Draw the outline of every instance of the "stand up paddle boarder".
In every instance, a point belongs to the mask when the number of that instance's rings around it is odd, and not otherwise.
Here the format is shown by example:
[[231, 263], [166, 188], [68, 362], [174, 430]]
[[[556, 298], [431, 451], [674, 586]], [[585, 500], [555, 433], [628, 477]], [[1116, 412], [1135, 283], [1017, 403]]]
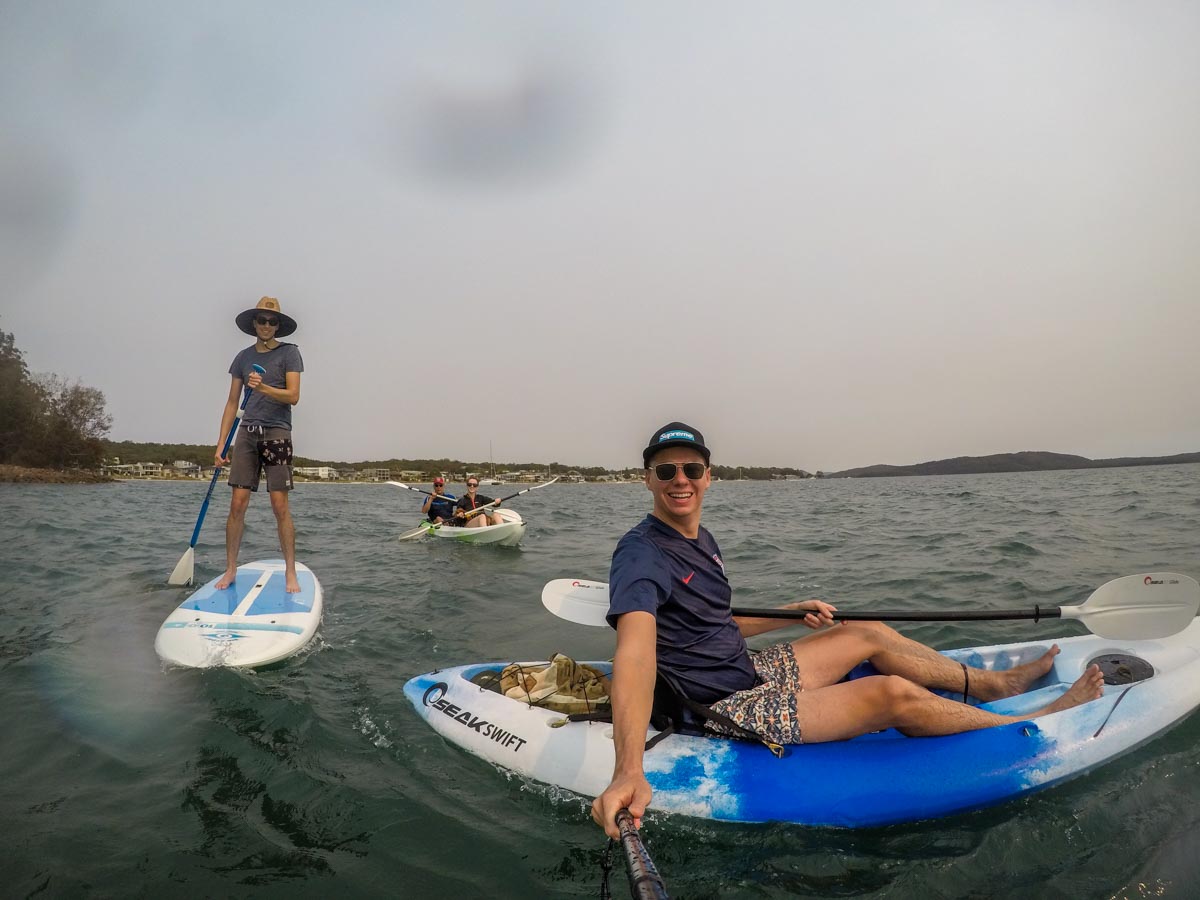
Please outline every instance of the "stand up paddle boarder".
[[[941, 689], [988, 701], [1024, 692], [1051, 669], [1058, 645], [1034, 661], [1002, 671], [968, 668], [878, 622], [853, 622], [831, 627], [833, 606], [817, 599], [794, 602], [782, 608], [810, 610], [803, 622], [816, 633], [750, 654], [744, 638], [783, 628], [793, 620], [733, 617], [732, 596], [717, 542], [700, 523], [703, 496], [711, 483], [710, 453], [698, 429], [673, 421], [656, 431], [643, 451], [644, 483], [654, 499], [651, 513], [620, 540], [611, 561], [608, 622], [617, 632], [611, 692], [616, 757], [612, 782], [594, 802], [591, 816], [614, 839], [621, 837], [614, 818], [626, 806], [638, 822], [652, 797], [642, 763], [658, 670], [694, 705], [685, 704], [685, 724], [777, 745], [837, 741], [892, 727], [909, 736], [945, 735], [1035, 718], [1092, 701], [1102, 695], [1103, 675], [1094, 664], [1060, 697], [1040, 710], [1022, 717], [1000, 715], [932, 693]], [[841, 682], [843, 676], [866, 659], [882, 674]]]
[[[219, 442], [213, 459], [217, 466], [230, 465], [229, 480], [233, 493], [226, 528], [227, 568], [215, 587], [221, 591], [234, 583], [250, 493], [257, 492], [263, 472], [276, 521], [281, 550], [285, 561], [286, 592], [300, 592], [295, 565], [295, 531], [289, 507], [289, 493], [293, 486], [292, 469], [293, 454], [291, 408], [299, 401], [303, 362], [297, 345], [277, 340], [293, 333], [298, 326], [294, 319], [282, 313], [278, 299], [262, 296], [256, 307], [240, 313], [234, 320], [240, 330], [257, 338], [254, 344], [238, 353], [229, 369], [231, 383], [221, 422], [218, 440], [223, 441], [236, 415], [243, 383], [252, 390], [229, 458], [223, 457]], [[255, 364], [266, 370], [263, 376], [253, 370]]]

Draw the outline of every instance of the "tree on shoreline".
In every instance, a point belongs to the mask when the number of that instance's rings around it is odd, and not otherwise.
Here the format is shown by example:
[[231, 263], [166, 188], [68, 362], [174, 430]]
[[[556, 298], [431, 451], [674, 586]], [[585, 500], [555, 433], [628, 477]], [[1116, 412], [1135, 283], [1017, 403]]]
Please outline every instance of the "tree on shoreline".
[[106, 436], [111, 425], [111, 418], [106, 412], [104, 395], [101, 391], [51, 374], [31, 376], [22, 352], [15, 346], [15, 336], [0, 329], [0, 463], [49, 468], [94, 468], [102, 462]]

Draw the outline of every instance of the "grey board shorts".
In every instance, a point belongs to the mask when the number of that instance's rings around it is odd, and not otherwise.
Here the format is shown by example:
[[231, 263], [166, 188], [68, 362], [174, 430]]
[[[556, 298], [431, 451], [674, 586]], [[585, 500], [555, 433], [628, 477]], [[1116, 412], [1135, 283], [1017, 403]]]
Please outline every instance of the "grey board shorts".
[[290, 430], [285, 428], [242, 425], [239, 429], [231, 453], [229, 483], [231, 487], [248, 489], [257, 492], [261, 476], [265, 470], [268, 492], [289, 491], [293, 488], [292, 467], [293, 450]]
[[[790, 642], [751, 652], [751, 661], [761, 683], [752, 688], [737, 692], [712, 704], [710, 708], [730, 719], [740, 726], [778, 744], [803, 744], [797, 716], [796, 694], [802, 690], [802, 681]], [[721, 734], [733, 734], [724, 727], [707, 720], [704, 727]]]

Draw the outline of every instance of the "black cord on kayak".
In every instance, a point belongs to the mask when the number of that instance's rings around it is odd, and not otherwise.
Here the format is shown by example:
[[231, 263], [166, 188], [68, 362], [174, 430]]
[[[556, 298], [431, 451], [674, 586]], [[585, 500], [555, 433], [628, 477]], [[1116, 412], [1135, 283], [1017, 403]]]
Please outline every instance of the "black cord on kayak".
[[612, 839], [609, 839], [601, 856], [601, 875], [600, 900], [611, 900], [611, 895], [609, 887], [609, 877], [612, 867], [612, 854], [616, 841]]

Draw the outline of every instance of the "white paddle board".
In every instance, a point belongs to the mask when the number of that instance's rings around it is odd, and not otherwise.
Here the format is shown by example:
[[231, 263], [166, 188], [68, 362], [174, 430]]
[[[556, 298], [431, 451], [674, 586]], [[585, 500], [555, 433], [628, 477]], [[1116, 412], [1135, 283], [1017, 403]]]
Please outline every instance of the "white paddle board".
[[301, 592], [288, 594], [285, 589], [285, 564], [282, 558], [249, 562], [238, 567], [234, 584], [223, 590], [215, 588], [220, 576], [201, 587], [168, 616], [157, 633], [154, 649], [163, 661], [174, 665], [202, 668], [219, 666], [236, 667], [264, 666], [285, 659], [303, 649], [315, 634], [321, 620], [323, 608], [322, 589], [313, 572], [301, 563], [295, 564]]

